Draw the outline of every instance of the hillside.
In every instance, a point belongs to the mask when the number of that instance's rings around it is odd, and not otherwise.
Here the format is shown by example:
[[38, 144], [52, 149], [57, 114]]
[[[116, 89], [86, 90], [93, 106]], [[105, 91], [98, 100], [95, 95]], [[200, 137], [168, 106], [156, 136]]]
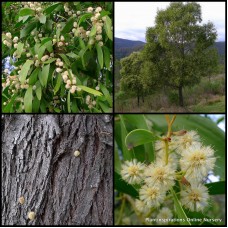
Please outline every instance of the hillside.
[[141, 50], [145, 44], [144, 42], [140, 41], [135, 41], [124, 39], [119, 38], [115, 38], [115, 48], [114, 46], [115, 53], [115, 57], [116, 59], [120, 59], [127, 56], [131, 54], [132, 52]]
[[[115, 57], [116, 59], [120, 59], [127, 56], [131, 54], [132, 52], [141, 50], [145, 44], [144, 42], [140, 41], [135, 41], [119, 38], [115, 38]], [[216, 49], [217, 48], [219, 56], [222, 58], [225, 56], [225, 42], [216, 42], [215, 45]]]

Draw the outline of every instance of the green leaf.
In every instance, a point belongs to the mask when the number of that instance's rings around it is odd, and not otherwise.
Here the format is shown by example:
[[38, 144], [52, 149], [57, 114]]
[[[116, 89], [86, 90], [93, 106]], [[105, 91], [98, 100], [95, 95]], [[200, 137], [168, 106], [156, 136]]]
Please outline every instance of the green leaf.
[[58, 6], [62, 5], [62, 3], [58, 3], [54, 4], [46, 8], [43, 12], [44, 13], [47, 15], [53, 12]]
[[69, 60], [65, 54], [59, 54], [59, 56], [61, 56], [64, 61], [68, 67], [69, 65], [70, 67], [70, 63], [71, 64]]
[[111, 27], [112, 29], [112, 22], [110, 18], [108, 17], [110, 16], [106, 16], [106, 20], [104, 24], [104, 27], [107, 35], [110, 40], [113, 40], [113, 33]]
[[63, 29], [62, 28], [61, 34], [63, 34], [63, 35], [71, 31], [73, 26], [74, 21], [75, 23], [75, 18], [73, 17], [69, 19], [66, 23], [66, 24]]
[[38, 74], [40, 70], [40, 68], [35, 68], [35, 69], [32, 73], [29, 78], [29, 85], [34, 85], [36, 83]]
[[11, 109], [12, 110], [15, 99], [18, 97], [18, 94], [15, 94], [11, 99], [9, 103], [3, 108], [3, 113], [11, 113]]
[[77, 59], [81, 57], [77, 55], [76, 54], [72, 52], [67, 54], [66, 55], [72, 58]]
[[72, 101], [72, 106], [71, 110], [72, 108], [72, 113], [78, 113], [79, 111], [79, 109], [77, 105], [77, 101], [78, 100], [74, 99]]
[[112, 109], [102, 102], [100, 101], [99, 100], [99, 104], [101, 108], [103, 111], [103, 112], [107, 113], [111, 113], [112, 111]]
[[102, 84], [99, 85], [101, 90], [105, 97], [110, 106], [112, 107], [112, 98], [109, 92], [106, 87]]
[[115, 171], [118, 173], [120, 173], [121, 169], [121, 163], [119, 155], [118, 150], [117, 142], [115, 141], [114, 145], [115, 145], [114, 149], [115, 149], [114, 153], [114, 157]]
[[21, 83], [24, 83], [25, 82], [26, 78], [28, 75], [28, 73], [32, 64], [33, 64], [33, 61], [31, 60], [27, 60], [24, 65], [23, 65], [21, 70], [19, 74], [19, 79]]
[[42, 63], [44, 64], [48, 64], [53, 62], [58, 58], [51, 58], [46, 61]]
[[[148, 125], [144, 115], [129, 114], [125, 114], [124, 117], [126, 123], [131, 125], [134, 129], [131, 130], [139, 129], [143, 129], [148, 130], [150, 129]], [[145, 160], [145, 159], [152, 162], [153, 160], [154, 162], [154, 148], [152, 143], [151, 143], [144, 144], [143, 148], [141, 148], [141, 146], [134, 148], [135, 155], [137, 159], [138, 160], [144, 162]], [[143, 149], [145, 152], [145, 154], [142, 153]], [[141, 150], [141, 151], [139, 154], [138, 152]]]
[[37, 21], [31, 23], [27, 23], [27, 24], [24, 28], [20, 30], [20, 38], [23, 38], [28, 36], [33, 29], [34, 31], [34, 27], [35, 29], [37, 25]]
[[39, 99], [37, 100], [41, 100], [42, 94], [42, 89], [39, 81], [38, 83], [37, 81], [36, 86], [36, 90], [35, 90], [37, 98]]
[[58, 28], [57, 27], [56, 34], [57, 41], [59, 41], [60, 34], [61, 30], [62, 29]]
[[33, 91], [32, 86], [29, 86], [29, 87], [26, 92], [24, 98], [24, 102], [25, 112], [28, 113], [32, 113], [32, 106], [33, 94], [32, 96]]
[[45, 15], [41, 15], [40, 17], [39, 15], [39, 19], [40, 23], [45, 24], [46, 22], [46, 16]]
[[54, 110], [56, 113], [60, 113], [61, 111], [61, 109], [60, 109], [56, 107], [55, 106]]
[[33, 113], [38, 113], [39, 112], [40, 102], [36, 96], [35, 96], [33, 100]]
[[23, 52], [24, 44], [24, 43], [19, 42], [17, 47], [17, 51], [16, 52], [17, 56], [21, 56], [22, 52]]
[[81, 38], [77, 38], [79, 39], [79, 42], [81, 49], [85, 49], [86, 47], [84, 42]]
[[62, 81], [62, 77], [60, 73], [58, 73], [57, 76], [57, 80], [56, 84], [54, 88], [54, 95], [57, 93], [60, 88]]
[[125, 141], [127, 134], [128, 134], [125, 124], [123, 117], [123, 115], [119, 115], [120, 119], [120, 124], [121, 132], [120, 130], [121, 136], [121, 142], [120, 147], [122, 151], [124, 160], [131, 160], [133, 157], [133, 153], [129, 153], [129, 152], [126, 146]]
[[35, 11], [29, 8], [24, 8], [20, 10], [19, 15], [19, 16], [23, 17], [21, 16], [34, 15], [35, 13]]
[[89, 34], [89, 37], [91, 37], [95, 35], [96, 33], [96, 25], [93, 25], [93, 26]]
[[46, 47], [44, 44], [42, 47], [41, 45], [38, 51], [38, 60], [41, 60], [42, 56], [43, 57]]
[[98, 62], [101, 68], [102, 70], [103, 68], [103, 52], [101, 46], [98, 44], [96, 44], [97, 53], [98, 57]]
[[67, 102], [67, 107], [68, 113], [71, 113], [71, 102], [70, 97], [71, 99], [71, 95], [70, 91], [68, 91]]
[[117, 172], [114, 172], [115, 176], [115, 181], [114, 186], [115, 184], [115, 189], [119, 191], [120, 192], [125, 193], [135, 198], [138, 198], [139, 197], [138, 193], [135, 188], [131, 185], [126, 183]]
[[108, 48], [104, 46], [103, 47], [104, 55], [104, 59], [105, 65], [110, 72], [110, 53]]
[[26, 15], [28, 16], [19, 17], [18, 21], [20, 21], [14, 26], [19, 27], [21, 26], [19, 25], [22, 25], [30, 16], [31, 15]]
[[126, 137], [125, 144], [129, 150], [133, 148], [134, 147], [148, 143], [153, 142], [158, 139], [160, 138], [150, 131], [143, 129], [138, 129], [131, 131]]
[[40, 47], [42, 46], [49, 41], [52, 41], [52, 38], [48, 37], [42, 39]]
[[49, 52], [50, 53], [54, 52], [53, 51], [53, 46], [52, 41], [49, 41], [43, 45], [47, 46], [46, 47], [46, 48]]
[[50, 64], [43, 66], [42, 70], [39, 74], [39, 78], [40, 82], [43, 87], [46, 87], [49, 74]]
[[191, 225], [191, 223], [189, 222], [187, 217], [178, 199], [174, 190], [172, 188], [171, 190], [173, 197], [176, 210], [178, 217], [180, 220], [180, 225]]
[[105, 16], [110, 14], [110, 12], [108, 11], [102, 10], [100, 13], [100, 18], [101, 18]]
[[85, 21], [87, 19], [92, 17], [94, 15], [91, 13], [86, 13], [88, 14], [83, 14], [80, 18], [79, 22], [78, 23], [78, 27], [79, 27], [81, 23]]
[[217, 182], [206, 184], [205, 186], [208, 188], [209, 192], [210, 195], [225, 194], [226, 194], [226, 185], [225, 181], [219, 181], [221, 182]]
[[102, 96], [102, 93], [96, 90], [90, 88], [82, 85], [80, 85], [76, 86], [82, 89], [82, 90], [94, 95], [98, 96]]

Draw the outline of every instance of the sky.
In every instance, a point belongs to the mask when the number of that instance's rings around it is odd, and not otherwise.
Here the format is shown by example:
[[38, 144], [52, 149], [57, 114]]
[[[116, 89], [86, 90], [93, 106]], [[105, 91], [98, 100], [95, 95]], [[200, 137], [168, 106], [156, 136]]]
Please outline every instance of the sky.
[[[170, 2], [115, 2], [115, 37], [127, 39], [132, 40], [139, 40], [145, 42], [145, 36], [146, 28], [154, 26], [155, 18], [157, 13], [157, 9], [166, 9]], [[218, 36], [216, 41], [225, 41], [225, 2], [197, 2], [201, 5], [202, 19], [202, 23], [207, 23], [208, 21], [213, 22], [217, 30]]]

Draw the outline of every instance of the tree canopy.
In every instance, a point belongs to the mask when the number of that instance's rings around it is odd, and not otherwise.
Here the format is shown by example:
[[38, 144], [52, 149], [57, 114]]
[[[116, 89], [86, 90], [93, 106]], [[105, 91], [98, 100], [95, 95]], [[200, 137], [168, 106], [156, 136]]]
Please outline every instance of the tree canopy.
[[[216, 55], [215, 50], [209, 49], [215, 42], [217, 35], [215, 27], [211, 22], [201, 25], [202, 20], [201, 15], [201, 6], [197, 3], [192, 2], [186, 3], [179, 2], [177, 3], [172, 3], [164, 10], [158, 10], [155, 22], [155, 26], [147, 28], [146, 35], [146, 44], [143, 52], [146, 63], [145, 64], [150, 69], [143, 75], [146, 79], [145, 81], [150, 81], [154, 86], [154, 81], [161, 86], [166, 85], [179, 90], [179, 102], [180, 106], [184, 106], [182, 91], [183, 87], [193, 85], [199, 82], [201, 77], [205, 74], [206, 70], [211, 63], [210, 55], [212, 52], [216, 63]], [[152, 79], [148, 80], [148, 77]]]

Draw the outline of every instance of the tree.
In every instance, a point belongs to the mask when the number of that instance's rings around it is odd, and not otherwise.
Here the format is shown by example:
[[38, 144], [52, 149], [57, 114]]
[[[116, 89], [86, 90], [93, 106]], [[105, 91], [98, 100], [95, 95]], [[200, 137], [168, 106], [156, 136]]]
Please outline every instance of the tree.
[[44, 113], [48, 112], [53, 113], [104, 112], [111, 112], [112, 104], [111, 96], [113, 87], [112, 82], [112, 71], [113, 67], [112, 60], [113, 35], [112, 28], [112, 2], [21, 2], [8, 2], [2, 4], [3, 23], [2, 46], [2, 58], [10, 57], [9, 63], [15, 68], [11, 71], [7, 69], [3, 75], [2, 86], [3, 88], [2, 93], [3, 97], [2, 101], [3, 113], [20, 113], [24, 112], [29, 113]]
[[142, 85], [140, 70], [142, 66], [143, 60], [140, 52], [133, 52], [132, 54], [127, 57], [123, 58], [120, 62], [121, 64], [121, 68], [120, 72], [121, 76], [121, 90], [135, 93], [137, 96], [137, 101], [139, 107], [139, 101], [140, 97], [143, 97], [143, 83]]
[[[4, 115], [2, 118], [2, 225], [103, 225], [112, 225], [113, 219], [112, 205], [113, 205], [112, 195], [113, 191], [113, 171], [112, 118], [110, 115], [13, 115]], [[28, 220], [28, 212], [35, 212], [35, 220]]]
[[199, 82], [201, 77], [207, 69], [210, 64], [210, 56], [206, 55], [206, 52], [208, 55], [208, 49], [213, 45], [217, 35], [214, 25], [210, 22], [206, 24], [201, 25], [201, 8], [199, 4], [193, 2], [185, 3], [179, 2], [177, 3], [171, 3], [167, 9], [158, 11], [155, 22], [155, 26], [147, 29], [146, 36], [147, 43], [144, 50], [146, 59], [145, 61], [152, 61], [150, 74], [151, 76], [151, 81], [158, 81], [157, 85], [160, 86], [165, 85], [178, 90], [179, 96], [179, 105], [184, 106], [183, 93], [183, 87], [193, 85]]

